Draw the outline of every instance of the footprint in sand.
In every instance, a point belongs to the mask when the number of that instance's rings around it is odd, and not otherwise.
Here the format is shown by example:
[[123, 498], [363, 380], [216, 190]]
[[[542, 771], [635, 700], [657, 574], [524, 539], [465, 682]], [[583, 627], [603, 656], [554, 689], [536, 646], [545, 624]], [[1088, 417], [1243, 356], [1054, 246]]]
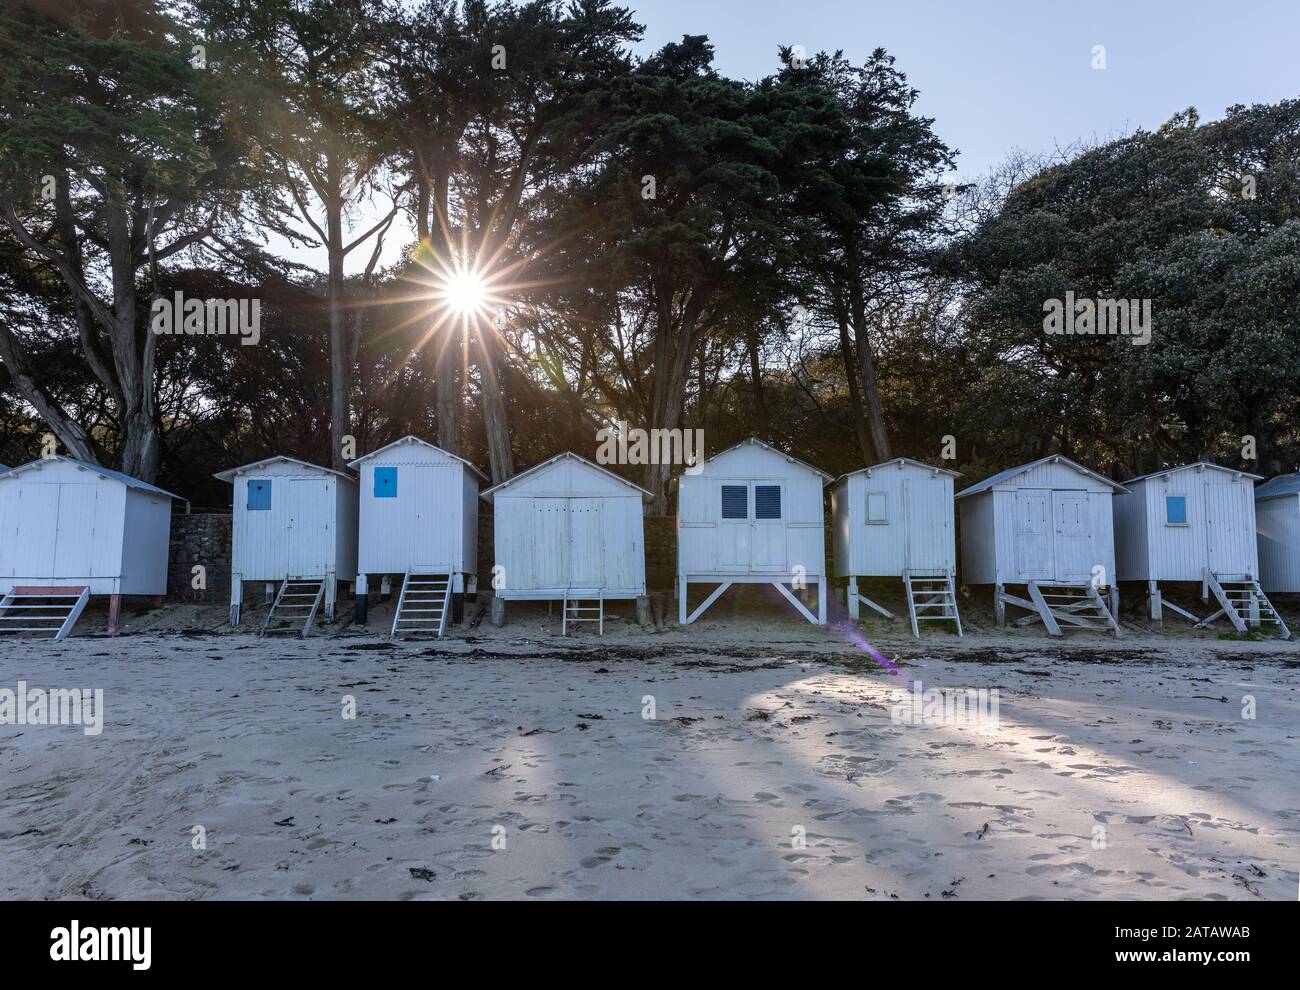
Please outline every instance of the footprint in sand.
[[620, 847], [605, 847], [597, 850], [596, 855], [586, 857], [580, 860], [580, 865], [586, 868], [592, 868], [603, 865], [613, 860], [621, 850]]

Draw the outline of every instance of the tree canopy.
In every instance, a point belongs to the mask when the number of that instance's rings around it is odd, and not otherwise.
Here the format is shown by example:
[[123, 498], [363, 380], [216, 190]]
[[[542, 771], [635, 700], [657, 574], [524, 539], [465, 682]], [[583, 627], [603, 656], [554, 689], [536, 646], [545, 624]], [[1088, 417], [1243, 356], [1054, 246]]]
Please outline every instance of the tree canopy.
[[[38, 457], [50, 432], [65, 452], [126, 470], [214, 507], [229, 498], [211, 472], [279, 452], [335, 466], [410, 432], [487, 466], [497, 481], [566, 448], [593, 457], [602, 428], [704, 429], [708, 453], [754, 434], [836, 473], [901, 454], [959, 469], [969, 479], [1057, 450], [1119, 478], [1202, 457], [1268, 474], [1300, 465], [1297, 401], [1300, 372], [1300, 101], [1231, 108], [1215, 122], [1183, 109], [1162, 126], [1038, 159], [1021, 154], [966, 188], [952, 185], [958, 154], [917, 107], [918, 86], [887, 51], [773, 52], [767, 76], [741, 81], [719, 71], [712, 42], [695, 33], [639, 57], [636, 13], [610, 0], [95, 0], [73, 6], [15, 0], [0, 10], [0, 462]], [[210, 335], [159, 337], [150, 332], [150, 306], [174, 298], [258, 300], [262, 329], [257, 347]], [[1150, 307], [1150, 343], [1129, 336], [1049, 333], [1044, 309], [1065, 300]], [[673, 465], [613, 465], [653, 493], [652, 513], [673, 511]], [[321, 271], [302, 265], [290, 248], [319, 245]], [[384, 248], [408, 239], [395, 263]]]

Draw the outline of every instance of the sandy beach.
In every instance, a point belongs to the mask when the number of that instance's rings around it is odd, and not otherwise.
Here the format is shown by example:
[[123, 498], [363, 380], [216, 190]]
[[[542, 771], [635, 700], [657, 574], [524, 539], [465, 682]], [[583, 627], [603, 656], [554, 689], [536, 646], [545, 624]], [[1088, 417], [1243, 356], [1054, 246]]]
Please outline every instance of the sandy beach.
[[[444, 641], [387, 641], [379, 613], [369, 630], [325, 630], [305, 641], [220, 632], [220, 609], [172, 605], [114, 639], [97, 635], [93, 616], [66, 642], [4, 642], [0, 686], [103, 688], [105, 729], [93, 738], [75, 726], [0, 725], [0, 898], [147, 898], [1202, 899], [1295, 899], [1300, 880], [1300, 660], [1294, 644], [1131, 634], [1119, 642], [1089, 634], [1065, 640], [976, 629], [962, 641], [939, 633], [918, 644], [893, 627], [871, 638], [890, 664], [874, 661], [842, 626], [823, 631], [762, 609], [660, 631], [612, 620], [605, 636], [563, 637], [544, 606], [517, 610], [505, 628], [465, 624]], [[890, 707], [917, 680], [927, 688], [998, 689], [997, 725], [897, 724]], [[1254, 698], [1256, 718], [1242, 718], [1245, 697]]]

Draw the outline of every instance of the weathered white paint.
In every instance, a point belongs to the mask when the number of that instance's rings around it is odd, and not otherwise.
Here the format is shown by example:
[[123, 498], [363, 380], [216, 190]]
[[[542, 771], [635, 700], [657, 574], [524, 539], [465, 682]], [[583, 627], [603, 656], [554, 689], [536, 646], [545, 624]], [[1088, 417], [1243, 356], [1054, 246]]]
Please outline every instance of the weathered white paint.
[[[349, 463], [358, 472], [359, 514], [358, 574], [370, 575], [403, 575], [409, 570], [457, 575], [477, 575], [477, 494], [482, 472], [465, 460], [410, 435]], [[396, 467], [397, 495], [391, 498], [375, 498], [375, 470], [388, 467]]]
[[1259, 495], [1255, 503], [1260, 582], [1265, 593], [1300, 593], [1300, 490], [1300, 478], [1293, 476], [1282, 476], [1271, 480], [1256, 490]]
[[572, 453], [565, 452], [483, 493], [482, 497], [494, 505], [495, 562], [494, 595], [503, 600], [561, 600], [575, 592], [598, 592], [606, 599], [631, 599], [645, 597], [643, 504], [651, 498], [647, 491]]
[[[1240, 574], [1259, 575], [1253, 483], [1257, 476], [1203, 461], [1123, 482], [1128, 491], [1113, 498], [1117, 552], [1117, 579], [1123, 581], [1202, 581], [1206, 568], [1219, 575]], [[1184, 498], [1186, 524], [1168, 523], [1167, 498]]]
[[955, 495], [960, 513], [962, 581], [968, 584], [1024, 584], [1030, 581], [1083, 583], [1100, 577], [1099, 584], [1109, 586], [1115, 579], [1114, 527], [1111, 499], [1126, 488], [1062, 456], [1056, 455], [1000, 473]]
[[[744, 579], [790, 581], [796, 570], [812, 579], [826, 575], [823, 488], [831, 476], [752, 438], [704, 462], [697, 470], [684, 472], [678, 484], [678, 576], [691, 580]], [[781, 517], [778, 521], [754, 519], [755, 486], [776, 485], [781, 488]], [[740, 520], [722, 519], [722, 489], [725, 484], [746, 486], [748, 518]]]
[[[836, 482], [831, 493], [835, 577], [902, 577], [905, 571], [952, 571], [956, 570], [954, 480], [958, 473], [905, 458], [899, 458], [844, 475]], [[883, 514], [883, 519], [869, 520], [869, 500], [876, 516]]]
[[[753, 437], [686, 471], [678, 481], [678, 532], [677, 593], [680, 623], [687, 624], [704, 612], [731, 583], [770, 583], [812, 623], [826, 622], [826, 572], [823, 486], [833, 479], [824, 472]], [[780, 489], [780, 519], [758, 519], [756, 509], [757, 488], [770, 485]], [[746, 500], [746, 518], [723, 519], [722, 504], [724, 486], [744, 487]], [[687, 594], [691, 583], [716, 583], [720, 586], [692, 614], [687, 607]], [[807, 596], [816, 585], [817, 611], [814, 617], [786, 588], [787, 583]]]
[[130, 477], [66, 457], [43, 458], [0, 473], [0, 593], [22, 585], [86, 585], [93, 595], [162, 595], [166, 593], [171, 503], [176, 496]]
[[[333, 577], [338, 581], [353, 581], [357, 572], [357, 539], [358, 493], [356, 480], [345, 474], [287, 457], [279, 456], [225, 471], [214, 476], [233, 485], [232, 571], [238, 581], [277, 581], [286, 578]], [[269, 510], [249, 510], [248, 484], [259, 479], [271, 482]]]

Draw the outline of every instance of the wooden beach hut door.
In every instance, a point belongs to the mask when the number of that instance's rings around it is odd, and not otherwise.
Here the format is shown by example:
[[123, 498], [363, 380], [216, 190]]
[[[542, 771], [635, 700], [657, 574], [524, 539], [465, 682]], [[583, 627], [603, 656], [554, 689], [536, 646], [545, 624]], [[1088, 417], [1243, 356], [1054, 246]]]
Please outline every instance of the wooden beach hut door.
[[567, 587], [569, 583], [569, 536], [570, 526], [568, 499], [562, 498], [540, 497], [532, 500], [531, 511], [533, 546], [534, 587], [538, 589], [551, 589]]
[[1052, 531], [1051, 491], [1043, 490], [1026, 490], [1015, 492], [1015, 525], [1014, 530], [1017, 576], [1019, 580], [1052, 580], [1055, 576]]
[[750, 504], [751, 494], [746, 483], [723, 483], [720, 488], [721, 517], [719, 523], [718, 570], [741, 573], [750, 571], [751, 559], [752, 526], [750, 519]]
[[84, 577], [94, 576], [95, 541], [84, 536], [88, 532], [93, 537], [98, 490], [94, 484], [62, 483], [58, 487], [58, 535], [55, 549], [53, 574], [62, 577]]
[[285, 487], [286, 511], [286, 568], [290, 577], [323, 577], [330, 571], [327, 556], [335, 543], [331, 523], [333, 514], [330, 510], [328, 483], [322, 480], [292, 478]]
[[783, 572], [788, 571], [786, 542], [784, 492], [783, 486], [777, 481], [753, 483], [751, 500], [754, 512], [751, 565], [751, 571], [762, 573]]
[[5, 520], [5, 530], [0, 536], [7, 545], [6, 559], [11, 566], [6, 567], [6, 576], [47, 577], [52, 575], [58, 523], [58, 485], [53, 483], [28, 483], [23, 485], [8, 486], [7, 500], [8, 514]]
[[905, 543], [903, 569], [920, 570], [941, 570], [952, 566], [947, 554], [951, 545], [951, 512], [942, 513], [939, 518], [929, 518], [927, 513], [917, 511], [922, 504], [928, 506], [932, 503], [924, 497], [927, 485], [915, 486], [912, 478], [903, 480], [903, 506]]
[[603, 587], [602, 503], [601, 498], [569, 498], [568, 502], [569, 546], [569, 579], [568, 586], [577, 589], [597, 589]]
[[1251, 569], [1252, 564], [1249, 550], [1256, 536], [1246, 530], [1247, 515], [1238, 486], [1207, 483], [1204, 487], [1204, 502], [1206, 509], [1207, 558], [1211, 572], [1222, 575], [1247, 574]]
[[1096, 561], [1092, 552], [1092, 537], [1089, 522], [1089, 498], [1086, 492], [1053, 492], [1052, 497], [1055, 537], [1054, 555], [1056, 580], [1066, 582], [1091, 581], [1092, 567], [1101, 561]]

